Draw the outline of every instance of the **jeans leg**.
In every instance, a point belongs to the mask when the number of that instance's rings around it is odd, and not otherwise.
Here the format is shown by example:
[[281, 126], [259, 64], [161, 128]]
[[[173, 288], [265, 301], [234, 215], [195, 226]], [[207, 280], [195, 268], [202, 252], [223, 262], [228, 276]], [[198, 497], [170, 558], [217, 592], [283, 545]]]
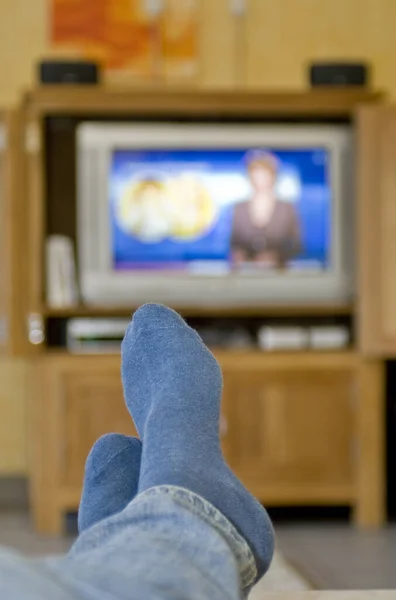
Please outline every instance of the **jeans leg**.
[[[30, 564], [30, 575], [26, 563], [14, 568], [13, 575], [19, 592], [18, 599], [67, 600], [239, 600], [256, 576], [254, 557], [244, 541], [232, 525], [214, 507], [198, 496], [183, 489], [164, 486], [152, 489], [140, 495], [120, 513], [96, 524], [81, 535], [67, 556], [50, 558]], [[0, 560], [0, 592], [4, 581], [8, 581], [9, 587], [3, 589], [13, 592], [12, 582]], [[32, 572], [36, 580], [37, 596], [32, 595]]]

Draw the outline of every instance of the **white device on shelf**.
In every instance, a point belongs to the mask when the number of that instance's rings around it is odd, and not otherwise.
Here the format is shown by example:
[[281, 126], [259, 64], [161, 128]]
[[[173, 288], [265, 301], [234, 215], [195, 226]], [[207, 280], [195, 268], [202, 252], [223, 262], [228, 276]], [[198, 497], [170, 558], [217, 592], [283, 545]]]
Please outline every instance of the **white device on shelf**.
[[119, 353], [121, 343], [130, 320], [113, 318], [112, 319], [84, 318], [70, 319], [67, 325], [67, 347], [70, 352], [75, 353]]
[[301, 350], [306, 349], [309, 345], [309, 337], [307, 329], [303, 327], [262, 327], [258, 332], [258, 342], [260, 347], [264, 350]]
[[65, 236], [57, 235], [53, 235], [48, 238], [46, 245], [47, 286], [47, 303], [50, 307], [59, 308], [76, 306], [79, 301], [79, 296], [76, 275], [76, 270], [73, 243], [71, 239]]
[[310, 328], [309, 334], [310, 346], [315, 349], [332, 350], [345, 348], [350, 343], [350, 335], [348, 327], [344, 326], [316, 326]]

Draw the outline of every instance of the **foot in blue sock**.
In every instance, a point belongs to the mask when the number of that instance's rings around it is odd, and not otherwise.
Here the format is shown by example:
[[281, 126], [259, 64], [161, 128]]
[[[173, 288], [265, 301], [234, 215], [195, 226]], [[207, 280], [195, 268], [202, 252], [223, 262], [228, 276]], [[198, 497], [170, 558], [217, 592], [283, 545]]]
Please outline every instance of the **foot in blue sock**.
[[259, 578], [266, 572], [272, 559], [274, 544], [273, 528], [266, 511], [242, 485], [225, 463], [220, 446], [219, 429], [220, 407], [222, 391], [222, 374], [217, 362], [195, 331], [191, 329], [177, 313], [163, 306], [150, 304], [142, 307], [135, 313], [122, 344], [122, 376], [126, 403], [143, 443], [143, 449], [139, 485], [139, 493], [155, 486], [164, 485], [180, 486], [198, 494], [212, 504], [231, 521], [250, 546], [256, 558]]
[[138, 487], [142, 449], [141, 443], [137, 438], [125, 436], [120, 434], [107, 434], [99, 439], [94, 445], [89, 454], [86, 464], [83, 490], [78, 515], [78, 528], [81, 533], [96, 523], [112, 515], [122, 511], [136, 495]]

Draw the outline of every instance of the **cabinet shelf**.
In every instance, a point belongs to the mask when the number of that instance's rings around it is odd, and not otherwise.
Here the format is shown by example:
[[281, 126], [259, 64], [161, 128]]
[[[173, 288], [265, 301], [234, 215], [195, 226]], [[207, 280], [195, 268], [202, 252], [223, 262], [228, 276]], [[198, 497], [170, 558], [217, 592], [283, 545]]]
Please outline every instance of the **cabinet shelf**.
[[[218, 347], [214, 347], [210, 349], [223, 367], [232, 367], [236, 370], [243, 370], [247, 368], [256, 368], [281, 370], [285, 368], [295, 370], [305, 367], [324, 369], [330, 369], [336, 366], [340, 368], [350, 368], [356, 365], [359, 357], [358, 353], [353, 348], [349, 348], [331, 351], [325, 350], [281, 351], [265, 351], [253, 348], [233, 350]], [[91, 353], [84, 354], [76, 353], [71, 353], [64, 349], [49, 349], [46, 354], [52, 358], [59, 359], [63, 363], [72, 365], [82, 362], [89, 364], [96, 364], [109, 365], [118, 364], [120, 357], [119, 353]]]
[[264, 115], [269, 117], [348, 118], [352, 115], [357, 105], [375, 103], [382, 99], [383, 94], [366, 89], [337, 89], [319, 88], [307, 90], [274, 91], [268, 92], [258, 91], [212, 90], [160, 89], [156, 87], [133, 87], [120, 89], [103, 86], [54, 86], [38, 87], [27, 95], [26, 102], [32, 110], [39, 114], [82, 114], [87, 113], [91, 115], [120, 114], [199, 116], [218, 114], [231, 117], [245, 115], [246, 117]]
[[[205, 306], [175, 307], [183, 316], [190, 317], [215, 317], [219, 318], [226, 317], [242, 318], [253, 317], [314, 317], [352, 316], [355, 306], [351, 303], [335, 303], [337, 304], [319, 305], [288, 305], [283, 306], [277, 305], [255, 306], [240, 308], [215, 307]], [[88, 306], [80, 305], [80, 306], [60, 308], [52, 308], [45, 305], [42, 309], [43, 317], [52, 318], [97, 317], [129, 317], [138, 307], [96, 306]]]

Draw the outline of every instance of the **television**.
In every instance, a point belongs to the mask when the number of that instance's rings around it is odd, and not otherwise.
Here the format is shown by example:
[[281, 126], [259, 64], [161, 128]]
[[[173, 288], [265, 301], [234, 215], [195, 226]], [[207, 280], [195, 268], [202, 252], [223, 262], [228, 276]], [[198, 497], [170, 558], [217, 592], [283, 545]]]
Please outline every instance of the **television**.
[[79, 125], [77, 132], [78, 261], [81, 295], [86, 304], [106, 306], [130, 306], [148, 302], [161, 302], [177, 307], [241, 307], [273, 305], [331, 304], [349, 302], [353, 292], [353, 245], [352, 132], [347, 125], [315, 125], [283, 124], [113, 123], [86, 122]]

